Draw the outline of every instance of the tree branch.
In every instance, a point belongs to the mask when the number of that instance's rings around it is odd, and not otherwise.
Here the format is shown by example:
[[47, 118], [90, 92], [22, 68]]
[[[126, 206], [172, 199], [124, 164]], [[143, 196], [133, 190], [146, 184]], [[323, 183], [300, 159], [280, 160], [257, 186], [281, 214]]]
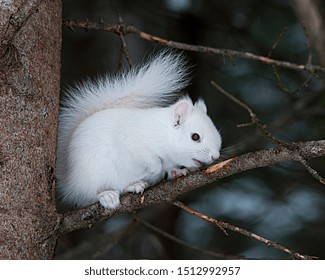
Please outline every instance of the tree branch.
[[164, 181], [146, 190], [141, 196], [136, 194], [126, 194], [121, 197], [121, 206], [114, 210], [106, 210], [97, 203], [85, 208], [72, 211], [61, 215], [59, 231], [63, 234], [82, 228], [90, 228], [96, 223], [124, 213], [133, 212], [138, 209], [159, 203], [165, 202], [172, 203], [181, 195], [185, 193], [208, 184], [244, 171], [254, 169], [288, 161], [296, 161], [300, 162], [301, 158], [308, 159], [318, 157], [325, 156], [325, 140], [313, 141], [294, 143], [289, 143], [273, 148], [248, 153], [232, 158], [220, 163], [211, 166], [204, 170], [195, 172], [185, 177], [170, 181]]
[[[251, 118], [251, 123], [249, 124], [254, 124], [266, 138], [267, 138], [272, 142], [276, 144], [285, 145], [285, 142], [273, 136], [269, 130], [267, 129], [265, 124], [263, 124], [254, 112], [248, 105], [237, 98], [224, 89], [214, 81], [211, 81], [212, 86], [218, 90], [224, 95], [237, 104], [246, 110], [247, 110]], [[242, 124], [241, 127], [243, 126]]]
[[117, 35], [130, 33], [135, 34], [142, 39], [153, 42], [163, 45], [179, 49], [191, 51], [201, 52], [210, 54], [221, 55], [225, 57], [238, 57], [260, 62], [267, 64], [273, 65], [284, 68], [299, 71], [308, 70], [306, 71], [314, 72], [316, 71], [325, 72], [325, 67], [317, 65], [306, 65], [298, 64], [290, 62], [282, 61], [263, 56], [256, 55], [248, 52], [244, 52], [228, 49], [222, 49], [210, 47], [195, 45], [186, 44], [169, 40], [152, 35], [142, 31], [132, 25], [124, 24], [108, 25], [101, 22], [99, 23], [92, 22], [86, 21], [72, 21], [64, 20], [62, 25], [72, 29], [75, 28], [79, 28], [89, 30], [93, 30], [113, 32], [119, 34]]
[[[257, 116], [249, 106], [245, 103], [240, 100], [224, 89], [219, 85], [213, 81], [211, 81], [211, 83], [214, 87], [231, 100], [242, 107], [247, 110], [251, 118], [251, 124], [254, 124], [260, 131], [264, 136], [272, 142], [279, 145], [286, 145], [286, 142], [283, 141], [273, 136], [271, 132], [267, 129], [265, 124], [263, 124]], [[306, 160], [302, 157], [301, 156], [299, 160], [302, 164], [312, 176], [320, 182], [320, 183], [325, 185], [325, 179], [320, 176], [317, 172], [309, 166]]]
[[199, 253], [205, 255], [211, 256], [216, 258], [229, 259], [233, 260], [236, 259], [247, 259], [243, 257], [235, 255], [229, 255], [222, 253], [204, 249], [190, 244], [178, 238], [173, 235], [166, 232], [157, 227], [154, 226], [146, 221], [136, 217], [135, 220], [142, 224], [149, 229], [170, 240], [184, 247]]
[[276, 249], [286, 253], [297, 259], [315, 259], [316, 257], [301, 254], [285, 247], [282, 245], [270, 240], [256, 234], [247, 230], [228, 223], [207, 216], [187, 206], [183, 203], [179, 201], [176, 201], [172, 204], [180, 208], [189, 213], [194, 215], [215, 225], [222, 228], [223, 230], [227, 229], [232, 231], [254, 239], [265, 244], [270, 247], [272, 247]]

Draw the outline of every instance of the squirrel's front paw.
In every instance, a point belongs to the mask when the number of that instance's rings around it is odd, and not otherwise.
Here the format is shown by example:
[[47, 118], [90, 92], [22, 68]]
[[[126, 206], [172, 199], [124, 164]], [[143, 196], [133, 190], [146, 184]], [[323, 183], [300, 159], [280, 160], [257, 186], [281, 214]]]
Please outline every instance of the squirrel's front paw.
[[134, 183], [126, 188], [126, 192], [140, 193], [142, 194], [144, 192], [145, 188], [149, 187], [148, 186], [148, 183], [144, 181], [138, 181]]
[[181, 168], [173, 168], [168, 175], [168, 179], [175, 179], [179, 177], [188, 175], [190, 171], [188, 169], [184, 168], [180, 169]]
[[120, 204], [119, 196], [119, 192], [118, 192], [114, 190], [107, 190], [98, 194], [99, 201], [101, 205], [105, 208], [109, 209], [113, 209], [117, 208]]

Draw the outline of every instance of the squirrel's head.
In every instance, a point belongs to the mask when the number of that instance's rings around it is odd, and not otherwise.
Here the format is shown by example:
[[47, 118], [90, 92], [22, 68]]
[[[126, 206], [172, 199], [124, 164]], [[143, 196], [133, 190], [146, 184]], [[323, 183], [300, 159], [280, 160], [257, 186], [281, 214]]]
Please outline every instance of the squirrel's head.
[[172, 106], [173, 120], [173, 129], [177, 132], [173, 135], [176, 135], [175, 143], [178, 157], [176, 160], [178, 164], [190, 169], [195, 169], [207, 164], [209, 164], [219, 158], [221, 146], [221, 136], [208, 115], [206, 106], [202, 98], [193, 104], [192, 100], [188, 97], [186, 97], [181, 99]]

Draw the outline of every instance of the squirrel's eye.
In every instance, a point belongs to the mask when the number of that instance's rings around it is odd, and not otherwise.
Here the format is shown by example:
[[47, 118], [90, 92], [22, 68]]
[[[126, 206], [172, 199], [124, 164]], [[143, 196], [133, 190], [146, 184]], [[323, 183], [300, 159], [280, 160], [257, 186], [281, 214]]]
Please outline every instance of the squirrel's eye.
[[196, 133], [193, 133], [191, 137], [192, 140], [196, 142], [200, 141], [200, 135]]

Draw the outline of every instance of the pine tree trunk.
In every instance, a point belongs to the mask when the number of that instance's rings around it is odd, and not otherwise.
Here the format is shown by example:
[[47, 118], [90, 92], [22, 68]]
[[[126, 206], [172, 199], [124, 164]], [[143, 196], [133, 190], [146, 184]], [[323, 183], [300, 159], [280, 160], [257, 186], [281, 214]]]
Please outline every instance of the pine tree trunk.
[[54, 189], [55, 155], [57, 131], [57, 122], [60, 82], [61, 15], [61, 0], [31, 0], [27, 1], [18, 0], [14, 1], [1, 1], [0, 6], [0, 117], [1, 124], [0, 134], [0, 259], [52, 259], [57, 240], [58, 216], [55, 208]]

